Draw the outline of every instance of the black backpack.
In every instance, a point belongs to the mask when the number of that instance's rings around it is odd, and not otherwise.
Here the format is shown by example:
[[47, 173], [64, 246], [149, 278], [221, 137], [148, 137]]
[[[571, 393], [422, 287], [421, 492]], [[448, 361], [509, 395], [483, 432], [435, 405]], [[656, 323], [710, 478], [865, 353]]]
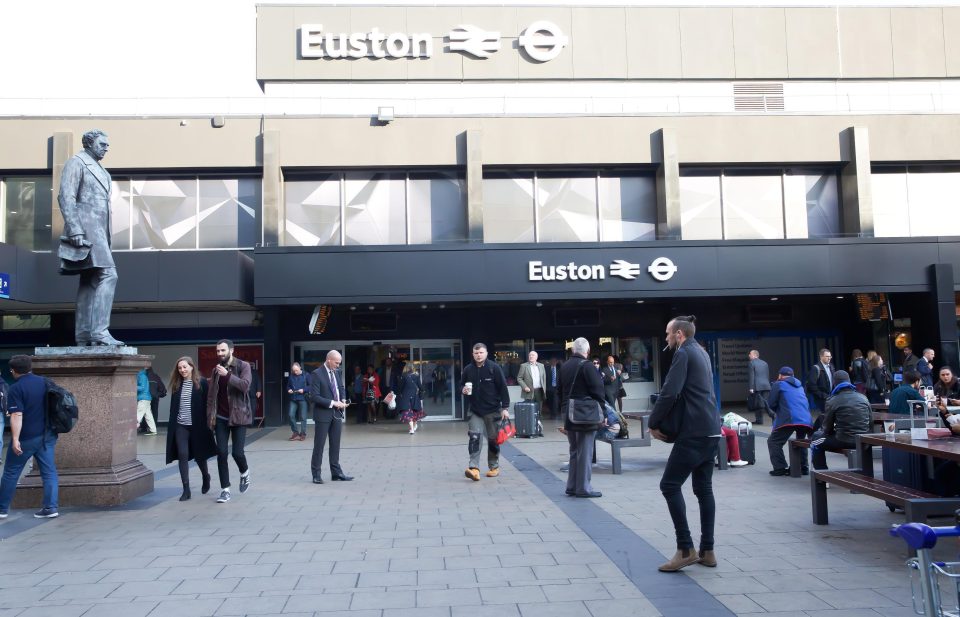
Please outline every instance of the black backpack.
[[69, 433], [77, 423], [79, 412], [76, 400], [73, 394], [48, 378], [44, 378], [47, 387], [46, 402], [47, 425], [54, 434]]

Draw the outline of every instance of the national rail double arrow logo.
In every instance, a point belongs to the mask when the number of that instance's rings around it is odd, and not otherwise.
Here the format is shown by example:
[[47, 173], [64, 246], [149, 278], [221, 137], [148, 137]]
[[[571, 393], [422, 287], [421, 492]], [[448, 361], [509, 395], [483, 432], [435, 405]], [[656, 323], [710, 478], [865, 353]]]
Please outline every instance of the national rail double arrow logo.
[[473, 25], [459, 25], [448, 34], [450, 52], [463, 52], [482, 59], [489, 58], [491, 54], [497, 52], [501, 47], [500, 32], [494, 31], [485, 31]]

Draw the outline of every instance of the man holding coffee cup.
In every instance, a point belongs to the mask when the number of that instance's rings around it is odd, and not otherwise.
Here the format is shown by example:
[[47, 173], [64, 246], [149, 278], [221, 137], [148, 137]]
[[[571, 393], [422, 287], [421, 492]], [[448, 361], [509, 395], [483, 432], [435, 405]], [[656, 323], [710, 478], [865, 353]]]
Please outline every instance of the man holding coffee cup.
[[461, 379], [463, 384], [462, 393], [467, 399], [469, 407], [468, 426], [468, 438], [469, 466], [465, 472], [466, 477], [474, 481], [480, 481], [479, 462], [481, 447], [481, 438], [486, 435], [488, 446], [488, 468], [487, 477], [495, 477], [499, 475], [499, 446], [496, 440], [499, 420], [509, 418], [508, 410], [510, 402], [505, 378], [500, 366], [487, 358], [488, 352], [486, 344], [478, 343], [473, 346], [472, 354], [474, 362], [464, 367]]

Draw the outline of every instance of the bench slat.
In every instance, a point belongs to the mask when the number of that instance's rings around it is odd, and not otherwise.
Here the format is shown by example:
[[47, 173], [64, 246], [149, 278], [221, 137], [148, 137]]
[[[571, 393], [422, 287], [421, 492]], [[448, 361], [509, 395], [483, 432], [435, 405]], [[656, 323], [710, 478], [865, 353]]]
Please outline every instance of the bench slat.
[[856, 471], [814, 471], [816, 478], [821, 481], [828, 482], [903, 506], [908, 499], [923, 499], [938, 498], [938, 495], [866, 476]]

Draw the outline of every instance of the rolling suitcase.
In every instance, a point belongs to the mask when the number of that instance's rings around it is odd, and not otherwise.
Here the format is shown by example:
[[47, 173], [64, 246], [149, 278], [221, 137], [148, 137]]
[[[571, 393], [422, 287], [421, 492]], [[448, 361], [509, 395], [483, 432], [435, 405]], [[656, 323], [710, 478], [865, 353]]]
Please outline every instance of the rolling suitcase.
[[756, 461], [755, 440], [755, 436], [748, 423], [741, 422], [738, 426], [737, 430], [740, 453], [741, 460], [745, 461], [752, 466]]
[[529, 438], [542, 436], [542, 427], [540, 421], [539, 405], [534, 401], [521, 401], [514, 404], [514, 409], [516, 436]]

